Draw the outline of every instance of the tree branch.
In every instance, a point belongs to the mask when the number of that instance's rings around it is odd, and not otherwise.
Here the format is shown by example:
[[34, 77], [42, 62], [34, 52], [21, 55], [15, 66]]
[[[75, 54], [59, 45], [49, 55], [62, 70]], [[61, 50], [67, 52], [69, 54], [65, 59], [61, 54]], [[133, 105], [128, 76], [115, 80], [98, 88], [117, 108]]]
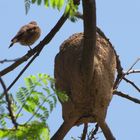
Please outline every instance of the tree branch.
[[133, 82], [124, 77], [123, 79], [125, 79], [123, 80], [130, 84], [139, 92], [140, 92], [140, 88]]
[[97, 133], [99, 129], [99, 127], [98, 122], [95, 126], [95, 129], [91, 131], [93, 132], [90, 132], [90, 136], [89, 136], [88, 140], [96, 139], [95, 136]]
[[127, 72], [131, 71], [136, 64], [140, 61], [140, 58], [137, 58], [137, 59], [128, 70], [126, 73], [127, 75]]
[[85, 122], [84, 127], [81, 140], [86, 140], [86, 137], [88, 129], [88, 123], [86, 123]]
[[123, 73], [126, 73], [127, 74], [125, 75], [133, 74], [140, 73], [140, 70], [131, 70], [128, 72], [127, 73], [125, 72]]
[[138, 99], [125, 94], [125, 93], [120, 92], [122, 91], [114, 91], [113, 93], [114, 95], [118, 95], [119, 96], [127, 99], [135, 103], [140, 104], [140, 100]]
[[12, 102], [10, 98], [9, 97], [6, 86], [2, 78], [1, 77], [0, 75], [0, 82], [4, 91], [3, 95], [4, 94], [5, 94], [5, 98], [7, 102], [7, 106], [8, 104], [7, 108], [9, 112], [9, 115], [13, 124], [17, 130], [18, 124], [16, 121], [16, 119], [13, 113], [12, 106]]
[[2, 64], [8, 62], [15, 62], [21, 58], [17, 58], [15, 59], [7, 60], [9, 59], [0, 60], [1, 65]]
[[86, 84], [90, 84], [94, 70], [94, 55], [96, 44], [96, 7], [95, 0], [82, 0], [83, 7], [83, 11], [84, 27], [84, 41], [83, 45], [82, 58], [81, 62], [82, 62], [81, 66], [82, 74], [84, 78], [83, 78], [87, 83], [87, 81], [90, 82]]
[[[9, 86], [7, 89], [8, 92], [18, 80], [25, 71], [30, 65], [39, 54], [37, 52], [35, 56], [34, 54], [34, 56], [26, 65], [21, 71], [18, 75]], [[1, 100], [3, 98], [5, 94], [2, 94], [0, 97]]]
[[113, 89], [117, 89], [120, 83], [125, 77], [127, 74], [128, 76], [129, 72], [130, 74], [133, 68], [140, 60], [140, 58], [137, 59], [130, 67], [124, 74], [123, 69], [120, 62], [119, 57], [117, 60], [117, 68], [118, 74], [114, 84]]

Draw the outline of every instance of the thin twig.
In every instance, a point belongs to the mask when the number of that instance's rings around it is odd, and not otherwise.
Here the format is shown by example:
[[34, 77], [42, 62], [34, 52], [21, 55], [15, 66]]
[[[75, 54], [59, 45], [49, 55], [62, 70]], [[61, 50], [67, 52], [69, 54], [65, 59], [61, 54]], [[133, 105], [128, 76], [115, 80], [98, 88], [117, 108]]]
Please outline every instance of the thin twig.
[[113, 93], [114, 95], [118, 95], [119, 96], [127, 99], [135, 103], [140, 104], [140, 100], [138, 99], [125, 94], [125, 93], [120, 92], [122, 91], [114, 91]]
[[[139, 60], [140, 62], [140, 58], [138, 58], [131, 66], [127, 71], [125, 74], [123, 71], [123, 69], [120, 69], [118, 72], [118, 74], [115, 82], [114, 85], [113, 89], [117, 89], [120, 83], [127, 74], [128, 76], [129, 70], [130, 72], [133, 68], [138, 62]], [[119, 67], [118, 67], [117, 66], [117, 71], [120, 66], [120, 68], [122, 68], [120, 64], [119, 63]]]
[[93, 132], [90, 133], [90, 135], [88, 139], [89, 140], [96, 139], [95, 136], [97, 133], [99, 129], [99, 127], [98, 123], [95, 125], [95, 129], [91, 131]]
[[126, 75], [138, 73], [140, 73], [140, 70], [131, 70], [128, 72], [124, 72], [125, 74]]
[[0, 82], [3, 88], [4, 92], [3, 94], [5, 95], [5, 98], [7, 102], [7, 106], [8, 104], [7, 108], [9, 112], [9, 115], [13, 124], [17, 130], [18, 124], [16, 121], [16, 119], [13, 113], [12, 106], [12, 102], [9, 97], [6, 86], [2, 78], [1, 77], [0, 75]]
[[[137, 59], [128, 70], [127, 72], [131, 71], [136, 64], [140, 61], [140, 58], [137, 58]], [[126, 72], [126, 74], [127, 74], [127, 73]]]
[[83, 131], [82, 135], [81, 140], [86, 140], [86, 137], [88, 129], [88, 123], [86, 123], [85, 122]]
[[0, 60], [1, 65], [2, 64], [8, 62], [15, 62], [21, 58], [17, 58], [16, 59], [12, 59], [10, 60], [8, 59]]
[[123, 80], [130, 84], [139, 92], [140, 92], [140, 88], [133, 82], [124, 77], [123, 79], [125, 79]]
[[40, 53], [42, 49], [41, 48], [40, 52], [36, 53], [32, 58], [21, 71], [18, 75], [9, 86], [7, 90], [9, 91], [12, 87], [17, 81], [25, 71], [35, 59], [39, 54]]
[[[34, 56], [26, 65], [21, 71], [18, 75], [8, 87], [7, 90], [8, 92], [17, 81], [25, 71], [30, 65], [33, 61], [38, 55], [38, 54], [37, 52], [35, 56], [34, 54]], [[1, 100], [3, 98], [5, 94], [2, 94], [0, 97]]]

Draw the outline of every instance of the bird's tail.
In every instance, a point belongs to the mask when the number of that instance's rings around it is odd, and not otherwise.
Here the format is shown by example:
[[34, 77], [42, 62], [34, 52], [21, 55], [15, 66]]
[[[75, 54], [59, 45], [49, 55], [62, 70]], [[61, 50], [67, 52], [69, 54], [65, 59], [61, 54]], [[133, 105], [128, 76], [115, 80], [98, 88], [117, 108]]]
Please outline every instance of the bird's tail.
[[9, 48], [13, 46], [14, 43], [12, 42], [9, 47]]

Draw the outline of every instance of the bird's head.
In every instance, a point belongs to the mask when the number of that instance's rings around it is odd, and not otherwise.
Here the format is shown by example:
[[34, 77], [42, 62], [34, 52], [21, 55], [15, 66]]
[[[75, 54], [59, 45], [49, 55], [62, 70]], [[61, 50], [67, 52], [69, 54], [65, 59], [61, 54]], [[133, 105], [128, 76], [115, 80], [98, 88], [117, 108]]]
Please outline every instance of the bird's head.
[[28, 24], [37, 25], [37, 22], [36, 21], [32, 21]]

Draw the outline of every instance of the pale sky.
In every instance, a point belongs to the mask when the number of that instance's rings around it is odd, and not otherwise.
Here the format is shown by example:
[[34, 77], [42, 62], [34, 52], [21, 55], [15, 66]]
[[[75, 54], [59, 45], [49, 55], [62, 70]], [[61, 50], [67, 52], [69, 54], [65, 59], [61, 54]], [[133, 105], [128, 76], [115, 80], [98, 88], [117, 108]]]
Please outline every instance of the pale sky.
[[[140, 58], [140, 26], [140, 0], [120, 0], [114, 1], [110, 0], [106, 1], [98, 0], [97, 3], [97, 24], [103, 31], [110, 40], [115, 47], [117, 52], [120, 57], [122, 65], [126, 71], [139, 56]], [[8, 48], [11, 39], [16, 33], [22, 25], [26, 24], [33, 20], [37, 21], [42, 30], [42, 34], [40, 38], [36, 43], [36, 44], [43, 39], [46, 34], [50, 31], [62, 14], [63, 10], [59, 13], [57, 10], [47, 9], [43, 6], [32, 5], [28, 15], [25, 15], [24, 0], [5, 1], [3, 0], [0, 4], [0, 15], [1, 19], [0, 28], [0, 60], [5, 59], [13, 59], [21, 56], [25, 54], [29, 49], [18, 44], [17, 44], [9, 50]], [[130, 140], [134, 139], [136, 140], [140, 139], [140, 106], [125, 99], [121, 98], [115, 95], [109, 107], [107, 116], [106, 120], [112, 130], [113, 133], [117, 140]], [[50, 43], [46, 47], [40, 55], [28, 69], [23, 75], [20, 79], [10, 91], [14, 93], [17, 90], [19, 86], [24, 85], [23, 78], [31, 74], [36, 74], [40, 72], [49, 74], [53, 76], [54, 58], [57, 53], [59, 49], [60, 44], [72, 34], [78, 32], [82, 32], [83, 28], [82, 22], [80, 19], [78, 22], [74, 23], [67, 21]], [[60, 103], [51, 115], [48, 121], [49, 126], [51, 131], [51, 136], [58, 129], [62, 122], [61, 109]], [[123, 82], [120, 87], [119, 90], [136, 97], [140, 98], [140, 96], [135, 89], [129, 87], [130, 86]], [[19, 68], [4, 76], [4, 80], [8, 86], [10, 83], [16, 76], [20, 69], [24, 67], [23, 63]], [[81, 135], [83, 127], [74, 127], [66, 136], [65, 140], [70, 140], [71, 135], [76, 138]], [[130, 79], [136, 82], [140, 87], [140, 74], [130, 76]], [[99, 140], [104, 140], [103, 134], [98, 134]], [[140, 69], [140, 63], [134, 68]], [[0, 70], [7, 65], [0, 65]], [[35, 45], [31, 46], [34, 47]]]

